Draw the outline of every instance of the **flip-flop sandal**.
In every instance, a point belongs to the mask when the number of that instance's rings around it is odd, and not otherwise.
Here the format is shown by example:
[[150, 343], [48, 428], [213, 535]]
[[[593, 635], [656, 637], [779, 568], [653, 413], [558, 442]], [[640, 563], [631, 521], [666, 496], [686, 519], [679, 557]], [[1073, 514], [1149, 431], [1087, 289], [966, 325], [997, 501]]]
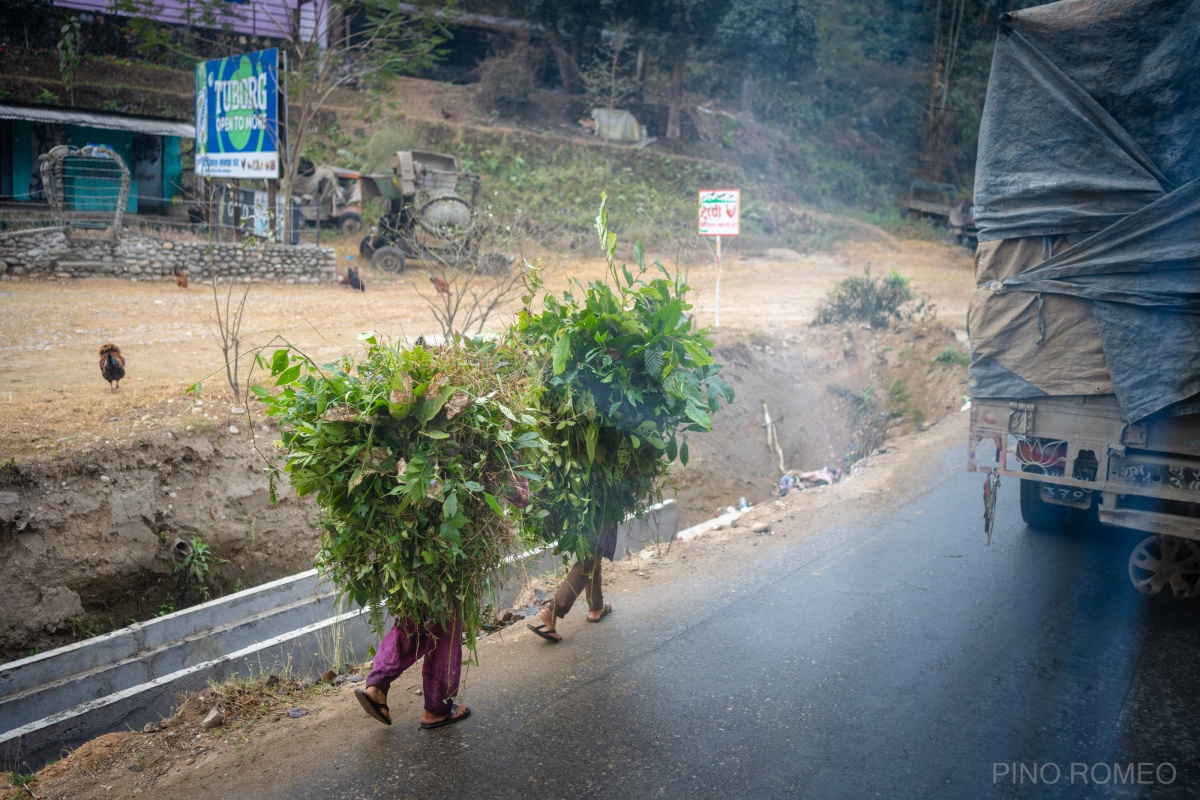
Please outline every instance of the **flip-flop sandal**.
[[454, 706], [450, 716], [436, 722], [428, 723], [421, 723], [419, 727], [423, 730], [431, 730], [458, 722], [470, 716], [472, 710], [468, 707], [464, 707], [462, 713], [456, 715], [454, 712], [458, 710], [459, 706]]
[[[379, 703], [375, 701], [362, 690], [355, 688], [354, 695], [368, 715], [386, 725], [391, 725], [390, 710], [386, 703]], [[386, 717], [383, 712], [388, 712]]]
[[554, 631], [547, 631], [545, 625], [534, 625], [531, 623], [527, 623], [528, 628], [540, 637], [553, 644], [561, 643], [562, 637]]
[[589, 616], [585, 618], [588, 623], [598, 623], [607, 615], [612, 611], [612, 607], [610, 603], [606, 603], [601, 611], [600, 616], [594, 619]]

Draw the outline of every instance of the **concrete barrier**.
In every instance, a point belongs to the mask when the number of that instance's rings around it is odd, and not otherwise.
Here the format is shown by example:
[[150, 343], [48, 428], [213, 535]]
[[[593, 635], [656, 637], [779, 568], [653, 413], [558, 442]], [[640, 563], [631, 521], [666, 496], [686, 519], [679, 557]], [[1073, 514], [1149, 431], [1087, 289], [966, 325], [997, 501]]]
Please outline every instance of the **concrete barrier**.
[[159, 617], [70, 645], [4, 664], [0, 669], [0, 731], [8, 729], [2, 703], [9, 698], [69, 676], [81, 675], [88, 672], [212, 629], [331, 591], [328, 587], [321, 589], [321, 580], [315, 570], [310, 570]]
[[45, 717], [0, 735], [0, 751], [7, 769], [33, 771], [52, 761], [64, 752], [102, 734], [127, 729], [138, 730], [148, 722], [158, 721], [171, 715], [184, 695], [230, 677], [272, 673], [309, 674], [323, 669], [334, 660], [333, 652], [364, 654], [374, 638], [362, 609], [356, 609], [268, 640], [254, 644], [223, 656]]
[[[317, 676], [336, 663], [363, 661], [374, 639], [364, 610], [334, 608], [334, 591], [312, 570], [78, 643], [0, 666], [0, 754], [4, 768], [30, 772], [59, 756], [62, 751], [105, 733], [141, 726], [171, 715], [182, 696], [229, 677], [282, 672], [303, 676]], [[675, 537], [679, 514], [673, 500], [619, 525], [616, 555], [618, 559]], [[527, 581], [561, 567], [562, 559], [547, 548], [511, 558], [497, 588], [497, 605], [511, 605]]]

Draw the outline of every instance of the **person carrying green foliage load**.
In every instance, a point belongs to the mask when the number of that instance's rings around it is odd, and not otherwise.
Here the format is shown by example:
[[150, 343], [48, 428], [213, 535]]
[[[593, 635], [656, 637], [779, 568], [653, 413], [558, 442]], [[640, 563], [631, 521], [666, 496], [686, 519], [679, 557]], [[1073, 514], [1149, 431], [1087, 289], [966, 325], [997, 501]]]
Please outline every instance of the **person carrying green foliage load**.
[[537, 432], [537, 389], [523, 353], [484, 341], [458, 338], [438, 348], [393, 346], [381, 342], [372, 334], [362, 334], [366, 357], [357, 362], [347, 357], [320, 367], [292, 348], [278, 349], [269, 365], [279, 393], [253, 387], [270, 415], [279, 419], [286, 474], [298, 495], [314, 494], [322, 513], [322, 543], [316, 564], [346, 598], [371, 611], [371, 626], [381, 635], [386, 616], [396, 620], [377, 651], [373, 671], [356, 697], [371, 717], [391, 725], [386, 699], [389, 683], [424, 656], [425, 707], [420, 727], [435, 728], [467, 718], [470, 709], [456, 705], [464, 641], [473, 654], [484, 606], [494, 596], [493, 581], [506, 557], [528, 546], [520, 507], [529, 500], [528, 480], [538, 477], [512, 465], [529, 463], [546, 445]]
[[554, 627], [580, 593], [587, 591], [591, 621], [597, 621], [611, 610], [600, 594], [600, 559], [614, 557], [617, 526], [631, 513], [639, 515], [661, 497], [662, 481], [676, 457], [685, 466], [688, 458], [687, 433], [711, 430], [711, 414], [734, 399], [733, 389], [719, 377], [721, 366], [713, 362], [707, 329], [694, 329], [685, 297], [688, 288], [679, 275], [672, 276], [657, 260], [648, 266], [640, 242], [635, 246], [638, 274], [615, 262], [617, 236], [609, 230], [604, 194], [595, 225], [608, 266], [608, 280], [583, 283], [575, 279], [561, 296], [546, 292], [541, 314], [528, 309], [543, 283], [535, 271], [528, 279], [524, 306], [510, 335], [514, 345], [529, 349], [542, 387], [543, 434], [550, 447], [535, 454], [534, 470], [543, 478], [530, 506], [543, 540], [578, 560], [538, 624], [528, 626], [548, 642], [562, 640]]

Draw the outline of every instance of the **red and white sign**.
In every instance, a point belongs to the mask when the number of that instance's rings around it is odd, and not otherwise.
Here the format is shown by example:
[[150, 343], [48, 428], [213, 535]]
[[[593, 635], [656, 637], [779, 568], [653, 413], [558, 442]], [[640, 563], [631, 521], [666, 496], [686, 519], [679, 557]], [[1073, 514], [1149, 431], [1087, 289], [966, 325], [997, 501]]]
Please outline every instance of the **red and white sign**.
[[740, 189], [710, 189], [699, 191], [699, 236], [738, 236], [740, 228]]

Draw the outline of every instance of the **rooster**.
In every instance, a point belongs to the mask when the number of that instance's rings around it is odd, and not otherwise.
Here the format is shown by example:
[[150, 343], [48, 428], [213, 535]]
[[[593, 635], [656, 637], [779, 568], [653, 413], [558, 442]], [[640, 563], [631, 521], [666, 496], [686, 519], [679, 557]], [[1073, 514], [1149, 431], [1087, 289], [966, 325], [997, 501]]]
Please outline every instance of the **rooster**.
[[441, 115], [444, 120], [448, 121], [452, 119], [456, 116], [456, 112], [449, 111], [442, 107], [440, 110]]
[[448, 296], [451, 294], [447, 281], [440, 277], [430, 274], [429, 279], [435, 286], [439, 292]]
[[340, 285], [348, 285], [351, 289], [365, 292], [365, 282], [362, 281], [356, 270], [348, 267], [346, 276], [338, 278], [337, 283]]
[[111, 391], [119, 390], [119, 381], [125, 377], [125, 360], [117, 346], [111, 343], [102, 345], [99, 352], [99, 361], [102, 377], [109, 382]]
[[183, 289], [188, 289], [188, 276], [186, 270], [180, 268], [176, 268], [173, 273], [174, 275], [174, 281], [177, 286]]

